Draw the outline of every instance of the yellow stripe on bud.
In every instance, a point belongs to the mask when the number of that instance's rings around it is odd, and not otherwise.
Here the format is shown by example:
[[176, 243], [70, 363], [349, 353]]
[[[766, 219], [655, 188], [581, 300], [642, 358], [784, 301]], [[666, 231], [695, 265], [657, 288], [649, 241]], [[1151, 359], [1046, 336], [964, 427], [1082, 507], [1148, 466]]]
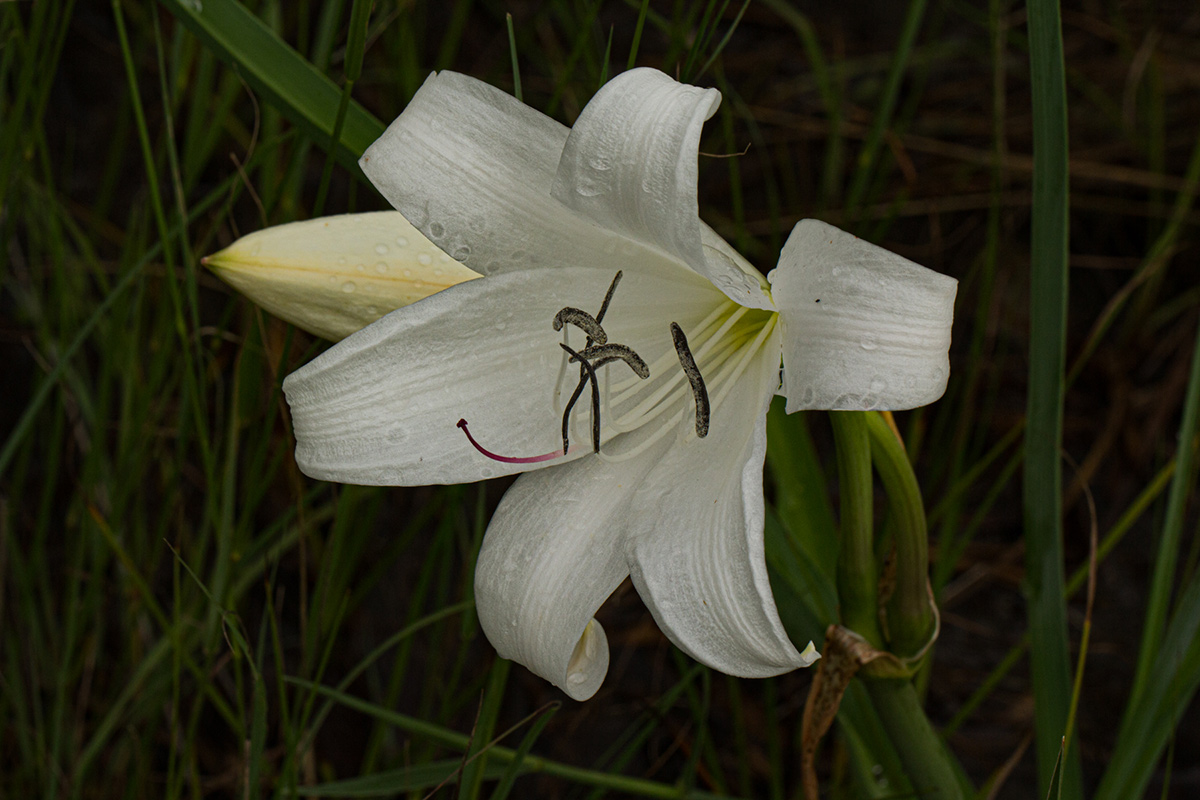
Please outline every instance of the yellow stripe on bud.
[[326, 217], [272, 227], [244, 236], [224, 250], [202, 260], [224, 281], [269, 312], [305, 330], [336, 342], [392, 311], [479, 275], [442, 252], [419, 232], [399, 212], [387, 211]]

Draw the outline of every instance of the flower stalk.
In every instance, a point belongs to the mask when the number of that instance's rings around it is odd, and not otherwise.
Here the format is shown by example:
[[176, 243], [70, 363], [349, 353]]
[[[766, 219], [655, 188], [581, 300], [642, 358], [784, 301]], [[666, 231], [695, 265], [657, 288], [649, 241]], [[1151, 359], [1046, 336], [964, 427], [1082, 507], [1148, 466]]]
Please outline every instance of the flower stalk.
[[866, 419], [868, 413], [861, 411], [834, 411], [830, 413], [837, 452], [841, 516], [837, 581], [841, 617], [844, 626], [862, 636], [876, 649], [883, 649], [883, 638], [878, 619], [878, 587], [879, 573], [874, 553], [873, 532], [873, 485], [871, 467], [871, 446]]
[[[837, 450], [841, 512], [837, 580], [842, 627], [831, 626], [826, 634], [825, 655], [806, 707], [804, 729], [811, 742], [806, 778], [806, 797], [818, 797], [815, 774], [811, 768], [811, 750], [826, 728], [852, 674], [862, 678], [884, 728], [901, 759], [905, 771], [919, 796], [963, 798], [965, 785], [948, 751], [925, 715], [911, 677], [937, 633], [936, 619], [928, 585], [928, 553], [926, 520], [919, 486], [902, 442], [882, 414], [862, 411], [846, 411], [830, 413]], [[880, 571], [872, 534], [874, 489], [872, 465], [879, 475], [889, 502], [890, 536], [895, 548], [895, 585], [886, 603], [886, 637], [880, 621]], [[823, 708], [828, 710], [823, 723], [814, 723]]]
[[887, 606], [887, 616], [890, 650], [901, 658], [916, 658], [927, 646], [934, 627], [932, 605], [928, 584], [928, 550], [926, 517], [919, 486], [903, 444], [880, 413], [863, 414], [870, 441], [871, 457], [879, 474], [888, 499], [896, 560], [895, 588]]

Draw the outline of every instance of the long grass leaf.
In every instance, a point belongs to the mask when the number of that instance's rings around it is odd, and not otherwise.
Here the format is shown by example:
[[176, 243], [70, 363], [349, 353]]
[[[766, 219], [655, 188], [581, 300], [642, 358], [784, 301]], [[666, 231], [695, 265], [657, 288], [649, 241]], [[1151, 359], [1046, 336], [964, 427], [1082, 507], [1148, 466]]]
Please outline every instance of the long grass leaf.
[[[231, 65], [287, 119], [302, 129], [323, 148], [329, 148], [334, 139], [337, 113], [342, 91], [337, 85], [285, 42], [261, 20], [235, 0], [206, 0], [202, 3], [190, 3], [183, 0], [161, 0], [168, 10], [222, 60]], [[348, 104], [337, 151], [340, 162], [357, 171], [357, 159], [368, 146], [383, 133], [384, 125], [352, 99]]]
[[[717, 797], [707, 792], [694, 791], [681, 792], [678, 787], [663, 783], [577, 767], [529, 754], [524, 759], [528, 771], [559, 777], [585, 785], [594, 786], [643, 797], [708, 799]], [[380, 720], [413, 734], [426, 737], [445, 746], [463, 750], [471, 744], [469, 736], [421, 719], [390, 710], [318, 684], [287, 677], [288, 682], [334, 700], [344, 706]], [[515, 750], [498, 746], [489, 750], [489, 756], [501, 763], [510, 763], [518, 756]]]
[[[1033, 181], [1030, 299], [1030, 341], [1024, 493], [1026, 557], [1025, 586], [1030, 624], [1032, 679], [1035, 704], [1036, 747], [1041, 788], [1049, 787], [1067, 722], [1070, 693], [1066, 608], [1063, 596], [1063, 573], [1060, 445], [1062, 436], [1067, 289], [1068, 217], [1068, 151], [1064, 64], [1060, 14], [1057, 0], [1028, 0], [1035, 170]], [[1068, 797], [1080, 797], [1082, 776], [1077, 749], [1066, 756], [1061, 769], [1062, 786]]]
[[1193, 465], [1200, 408], [1200, 330], [1198, 326], [1178, 440], [1179, 446], [1157, 557], [1133, 689], [1118, 738], [1118, 747], [1097, 796], [1112, 798], [1140, 796], [1178, 720], [1200, 682], [1200, 577], [1195, 574], [1181, 597], [1165, 636], [1159, 631], [1169, 607], [1188, 497], [1194, 492]]

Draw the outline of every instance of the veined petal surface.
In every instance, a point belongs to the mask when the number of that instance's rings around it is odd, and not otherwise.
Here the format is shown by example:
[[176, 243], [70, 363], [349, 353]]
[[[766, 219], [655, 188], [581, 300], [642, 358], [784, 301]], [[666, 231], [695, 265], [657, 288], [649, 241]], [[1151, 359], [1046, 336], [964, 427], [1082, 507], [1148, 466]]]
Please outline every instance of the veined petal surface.
[[640, 67], [617, 76], [602, 87], [584, 109], [567, 138], [553, 186], [553, 197], [598, 225], [635, 241], [647, 243], [705, 276], [734, 302], [754, 308], [771, 308], [758, 281], [726, 259], [705, 257], [697, 201], [699, 140], [704, 122], [714, 113], [720, 102], [720, 92], [679, 83], [657, 70]]
[[550, 191], [569, 129], [484, 82], [448, 71], [431, 74], [404, 111], [364, 154], [359, 164], [380, 192], [439, 248], [483, 276], [543, 267], [577, 267], [673, 270], [676, 265], [652, 248], [591, 223], [551, 197]]
[[[563, 333], [552, 329], [553, 317], [567, 305], [596, 312], [613, 278], [614, 272], [571, 268], [507, 273], [460, 284], [389, 315], [349, 337], [291, 375], [284, 382], [297, 440], [296, 459], [303, 472], [315, 478], [368, 485], [415, 485], [463, 483], [557, 464], [591, 451], [590, 446], [576, 449], [565, 459], [514, 465], [486, 458], [471, 445], [456, 423], [464, 418], [481, 446], [506, 457], [533, 457], [561, 450], [562, 391], [569, 395], [579, 374], [577, 365], [564, 370]], [[637, 273], [623, 277], [603, 324], [612, 342], [629, 346], [651, 362], [672, 348], [666, 313], [684, 324], [695, 324], [710, 312], [720, 295], [700, 277], [679, 270], [672, 281]], [[584, 334], [566, 325], [573, 348], [583, 349]]]
[[630, 513], [631, 529], [627, 545], [633, 582], [662, 630], [679, 647], [698, 660], [729, 675], [766, 678], [815, 661], [813, 651], [799, 652], [788, 638], [777, 613], [765, 564], [763, 472], [766, 445], [765, 412], [778, 382], [779, 332], [774, 331], [713, 410], [709, 435], [703, 439], [683, 434], [649, 472], [634, 496]]
[[436, 248], [397, 211], [385, 211], [325, 217], [271, 227], [247, 235], [203, 261], [223, 280], [269, 312], [305, 330], [336, 342], [392, 311], [461, 282], [480, 277]]
[[931, 403], [943, 394], [949, 374], [948, 352], [957, 282], [821, 221], [808, 219], [796, 224], [783, 249], [778, 266], [768, 277], [783, 326], [784, 389], [787, 413], [802, 409], [907, 409]]
[[592, 616], [629, 573], [624, 550], [624, 534], [628, 524], [629, 500], [648, 469], [666, 447], [664, 443], [627, 462], [612, 463], [596, 458], [581, 459], [557, 468], [522, 475], [508, 490], [489, 524], [477, 564], [475, 580], [476, 607], [484, 633], [502, 657], [513, 659], [555, 684], [575, 700], [587, 700], [599, 688], [607, 671], [609, 655], [605, 632]]

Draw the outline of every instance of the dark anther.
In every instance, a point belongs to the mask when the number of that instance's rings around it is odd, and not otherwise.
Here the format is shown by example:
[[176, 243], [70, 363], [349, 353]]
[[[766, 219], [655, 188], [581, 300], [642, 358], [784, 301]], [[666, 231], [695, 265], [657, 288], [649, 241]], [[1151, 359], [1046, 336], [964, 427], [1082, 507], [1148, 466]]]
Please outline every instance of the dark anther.
[[649, 369], [645, 362], [637, 353], [627, 346], [613, 343], [614, 344], [600, 344], [589, 346], [582, 350], [579, 355], [582, 359], [597, 360], [596, 366], [618, 360], [624, 361], [639, 377], [644, 379], [649, 377]]
[[601, 345], [607, 342], [607, 335], [601, 326], [599, 320], [586, 312], [572, 307], [564, 307], [555, 316], [553, 322], [553, 330], [560, 331], [565, 323], [572, 324], [587, 333], [589, 345], [593, 340]]
[[628, 346], [608, 343], [606, 334], [601, 324], [624, 272], [618, 270], [608, 289], [598, 314], [594, 317], [577, 308], [565, 307], [555, 316], [553, 324], [554, 330], [561, 330], [564, 324], [573, 324], [588, 334], [585, 348], [578, 353], [564, 344], [559, 345], [571, 356], [569, 362], [580, 362], [580, 374], [579, 381], [564, 410], [562, 425], [563, 450], [564, 456], [569, 448], [569, 423], [571, 411], [581, 395], [586, 384], [590, 381], [592, 386], [592, 435], [594, 452], [599, 452], [600, 432], [600, 397], [596, 368], [617, 361], [624, 361], [641, 379], [649, 378], [649, 370], [643, 359]]
[[[593, 407], [592, 422], [592, 440], [594, 453], [598, 453], [600, 445], [600, 401], [598, 381], [593, 366], [578, 353], [560, 342], [560, 347], [572, 357], [572, 361], [579, 361], [586, 374], [585, 381], [590, 380], [592, 388], [592, 403]], [[566, 409], [563, 418], [562, 433], [564, 456], [569, 448], [568, 426], [570, 410], [582, 390], [583, 382], [581, 382]]]
[[677, 323], [671, 322], [670, 327], [675, 348], [682, 368], [690, 383], [696, 406], [695, 429], [698, 437], [702, 438], [707, 435], [710, 417], [710, 407], [706, 387], [702, 376], [690, 351], [685, 334]]

